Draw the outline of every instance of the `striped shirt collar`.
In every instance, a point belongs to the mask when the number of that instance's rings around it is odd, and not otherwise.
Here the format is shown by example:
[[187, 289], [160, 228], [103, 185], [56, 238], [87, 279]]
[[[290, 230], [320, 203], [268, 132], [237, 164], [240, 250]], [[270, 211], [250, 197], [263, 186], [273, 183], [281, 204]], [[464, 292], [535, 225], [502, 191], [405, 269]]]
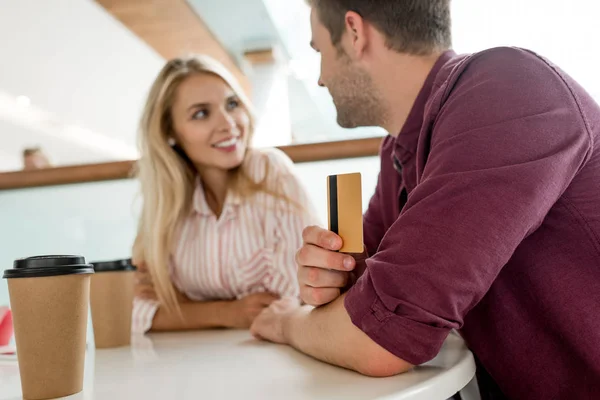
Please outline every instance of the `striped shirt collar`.
[[[199, 177], [196, 180], [196, 185], [195, 190], [193, 196], [193, 205], [194, 211], [203, 216], [213, 216], [214, 213], [207, 203], [202, 183]], [[239, 195], [234, 193], [232, 190], [228, 190], [223, 209], [222, 214], [229, 213], [233, 212], [237, 207], [229, 207], [232, 206], [238, 206], [242, 203], [242, 199]]]

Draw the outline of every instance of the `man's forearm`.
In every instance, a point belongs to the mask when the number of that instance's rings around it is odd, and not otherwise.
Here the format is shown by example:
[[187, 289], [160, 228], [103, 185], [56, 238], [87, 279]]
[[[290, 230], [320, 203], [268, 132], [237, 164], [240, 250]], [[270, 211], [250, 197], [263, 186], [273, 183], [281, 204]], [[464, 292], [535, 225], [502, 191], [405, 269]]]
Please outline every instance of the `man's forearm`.
[[325, 306], [314, 309], [308, 306], [303, 307], [299, 310], [286, 318], [283, 325], [284, 335], [288, 343], [300, 351], [325, 362], [342, 367], [354, 370], [366, 375], [375, 376], [389, 376], [404, 372], [411, 368], [410, 364], [393, 355], [373, 341], [353, 324], [343, 304], [345, 294], [333, 302]]

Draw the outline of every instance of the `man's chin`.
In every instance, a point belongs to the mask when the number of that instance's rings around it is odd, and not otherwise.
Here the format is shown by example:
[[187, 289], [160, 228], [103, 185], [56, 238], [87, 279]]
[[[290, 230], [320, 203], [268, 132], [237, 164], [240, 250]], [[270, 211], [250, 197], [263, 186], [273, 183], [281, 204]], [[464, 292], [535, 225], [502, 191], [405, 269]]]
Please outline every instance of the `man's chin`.
[[341, 128], [350, 129], [357, 128], [365, 125], [358, 124], [357, 121], [353, 121], [353, 120], [341, 117], [338, 115], [337, 119], [337, 123]]

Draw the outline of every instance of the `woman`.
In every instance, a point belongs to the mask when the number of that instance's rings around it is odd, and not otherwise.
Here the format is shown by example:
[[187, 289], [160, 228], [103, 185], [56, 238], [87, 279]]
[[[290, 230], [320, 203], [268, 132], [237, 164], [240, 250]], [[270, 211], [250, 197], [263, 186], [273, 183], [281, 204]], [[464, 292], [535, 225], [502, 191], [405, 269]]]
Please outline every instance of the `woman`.
[[254, 125], [248, 101], [235, 80], [219, 63], [205, 56], [174, 59], [165, 65], [151, 88], [141, 123], [140, 138], [141, 156], [138, 167], [143, 203], [138, 233], [133, 250], [135, 262], [139, 267], [133, 316], [133, 330], [137, 332], [211, 328], [215, 327], [248, 328], [257, 314], [274, 300], [284, 296], [298, 296], [295, 253], [300, 246], [303, 227], [317, 222], [306, 194], [293, 172], [293, 165], [287, 156], [275, 149], [261, 151], [250, 148]]

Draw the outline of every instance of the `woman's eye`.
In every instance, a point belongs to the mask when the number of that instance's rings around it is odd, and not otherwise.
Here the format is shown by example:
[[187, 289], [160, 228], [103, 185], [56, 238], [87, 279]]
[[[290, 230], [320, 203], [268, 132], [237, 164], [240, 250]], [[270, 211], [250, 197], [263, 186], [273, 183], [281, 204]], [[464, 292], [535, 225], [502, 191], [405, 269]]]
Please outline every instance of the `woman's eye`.
[[232, 110], [239, 107], [240, 106], [240, 102], [236, 99], [232, 99], [228, 101], [227, 106], [228, 110]]
[[192, 119], [196, 119], [195, 120], [199, 119], [203, 119], [207, 117], [208, 115], [208, 111], [203, 109], [197, 111], [192, 115]]

